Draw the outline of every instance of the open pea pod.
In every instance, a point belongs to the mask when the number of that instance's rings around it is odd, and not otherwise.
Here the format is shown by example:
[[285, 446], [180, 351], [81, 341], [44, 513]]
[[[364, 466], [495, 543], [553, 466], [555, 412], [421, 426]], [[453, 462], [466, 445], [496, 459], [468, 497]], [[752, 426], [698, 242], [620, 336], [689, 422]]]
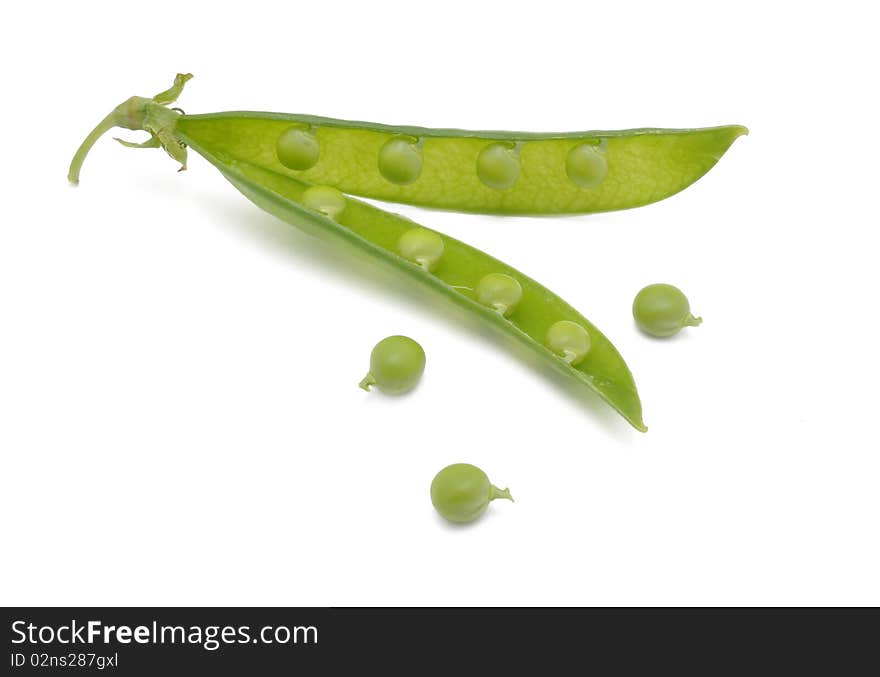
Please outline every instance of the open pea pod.
[[335, 188], [312, 184], [295, 175], [229, 154], [227, 147], [212, 133], [200, 134], [200, 128], [180, 125], [186, 117], [164, 105], [174, 101], [189, 76], [178, 76], [174, 87], [150, 99], [134, 97], [120, 105], [86, 138], [73, 160], [68, 178], [75, 184], [86, 153], [103, 132], [114, 126], [149, 131], [152, 138], [138, 147], [161, 147], [185, 166], [187, 146], [193, 149], [215, 166], [243, 194], [261, 208], [295, 226], [332, 237], [391, 265], [403, 274], [431, 288], [520, 343], [539, 358], [577, 382], [596, 392], [638, 430], [645, 431], [639, 397], [630, 371], [614, 346], [595, 326], [554, 293], [508, 265], [454, 238], [421, 227], [408, 219], [344, 195]]
[[314, 116], [250, 112], [229, 112], [182, 116], [177, 126], [182, 133], [211, 143], [211, 147], [225, 155], [315, 184], [332, 185], [343, 192], [375, 199], [464, 212], [530, 215], [589, 213], [631, 208], [659, 201], [688, 187], [712, 168], [738, 136], [748, 133], [742, 125], [695, 129], [643, 129], [562, 133], [538, 133], [436, 129], [347, 121]]

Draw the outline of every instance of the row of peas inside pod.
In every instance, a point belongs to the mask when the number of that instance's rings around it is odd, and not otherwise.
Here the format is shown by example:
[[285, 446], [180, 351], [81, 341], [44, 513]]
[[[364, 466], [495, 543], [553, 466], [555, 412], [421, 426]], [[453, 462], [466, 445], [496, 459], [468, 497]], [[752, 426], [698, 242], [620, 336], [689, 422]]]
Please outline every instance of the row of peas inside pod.
[[[381, 176], [390, 183], [402, 186], [413, 184], [421, 178], [424, 161], [424, 139], [408, 134], [398, 134], [387, 140], [376, 153], [376, 166]], [[503, 140], [488, 142], [478, 151], [473, 166], [474, 174], [484, 186], [499, 191], [508, 190], [516, 184], [521, 174], [521, 151], [524, 141]], [[276, 157], [284, 167], [297, 171], [311, 170], [320, 160], [321, 144], [313, 126], [305, 123], [291, 125], [279, 136], [276, 143]], [[606, 141], [588, 140], [574, 146], [565, 155], [565, 174], [572, 183], [583, 188], [592, 188], [599, 185], [607, 174]]]

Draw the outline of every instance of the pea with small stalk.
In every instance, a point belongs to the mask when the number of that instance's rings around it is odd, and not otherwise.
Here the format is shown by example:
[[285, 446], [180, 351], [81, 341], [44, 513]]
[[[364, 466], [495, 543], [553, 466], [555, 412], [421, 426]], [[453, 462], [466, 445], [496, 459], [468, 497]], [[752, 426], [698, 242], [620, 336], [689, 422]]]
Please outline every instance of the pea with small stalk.
[[702, 318], [694, 316], [691, 312], [688, 299], [682, 291], [672, 285], [660, 283], [644, 287], [635, 297], [632, 308], [633, 316], [639, 328], [644, 332], [652, 336], [663, 338], [675, 335], [682, 329], [689, 326], [693, 327], [698, 326], [702, 323]]
[[474, 521], [484, 514], [490, 502], [499, 498], [514, 501], [508, 489], [500, 489], [491, 484], [486, 473], [476, 466], [465, 463], [456, 463], [446, 467], [437, 474], [432, 482], [430, 492], [432, 503], [439, 514], [449, 521], [457, 523], [466, 523]]

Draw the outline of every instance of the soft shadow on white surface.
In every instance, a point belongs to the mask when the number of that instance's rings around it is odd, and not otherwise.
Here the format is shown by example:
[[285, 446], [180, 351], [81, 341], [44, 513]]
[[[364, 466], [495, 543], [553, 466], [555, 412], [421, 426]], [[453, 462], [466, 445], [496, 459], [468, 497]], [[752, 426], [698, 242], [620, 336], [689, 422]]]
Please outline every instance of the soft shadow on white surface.
[[485, 514], [476, 520], [465, 523], [455, 523], [445, 519], [439, 514], [435, 512], [434, 515], [434, 521], [439, 528], [445, 531], [452, 533], [474, 529], [489, 516]]
[[435, 511], [434, 514], [434, 521], [441, 530], [452, 533], [475, 530], [481, 527], [486, 528], [491, 528], [488, 522], [493, 522], [501, 517], [496, 512], [491, 504], [485, 513], [475, 520], [471, 522], [461, 523], [457, 523], [447, 520]]

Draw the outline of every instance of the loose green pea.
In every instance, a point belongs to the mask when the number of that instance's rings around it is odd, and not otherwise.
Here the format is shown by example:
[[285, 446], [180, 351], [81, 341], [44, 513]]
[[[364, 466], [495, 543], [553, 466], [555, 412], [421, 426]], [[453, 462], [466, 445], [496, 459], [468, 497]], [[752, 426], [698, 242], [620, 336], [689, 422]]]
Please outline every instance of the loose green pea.
[[588, 143], [583, 143], [572, 148], [566, 156], [566, 172], [570, 180], [583, 188], [593, 188], [599, 185], [606, 176], [608, 169], [605, 151], [598, 146]]
[[513, 500], [508, 489], [501, 490], [491, 484], [487, 475], [478, 467], [464, 463], [458, 463], [446, 467], [437, 474], [432, 482], [430, 491], [432, 503], [439, 514], [451, 522], [464, 523], [473, 521], [480, 517], [486, 510], [490, 501], [500, 498]]
[[337, 220], [341, 215], [345, 209], [346, 203], [346, 198], [339, 190], [330, 186], [313, 186], [308, 188], [303, 192], [301, 200], [306, 207], [319, 212], [332, 219]]
[[314, 166], [318, 162], [320, 151], [319, 142], [315, 135], [307, 128], [299, 126], [289, 128], [279, 136], [276, 145], [276, 154], [280, 163], [286, 167], [295, 170], [305, 170]]
[[401, 236], [398, 242], [398, 251], [404, 258], [421, 266], [426, 270], [431, 271], [436, 267], [444, 252], [444, 244], [442, 238], [435, 232], [425, 228], [419, 227], [407, 231]]
[[498, 190], [505, 190], [510, 188], [517, 182], [520, 172], [519, 160], [515, 150], [515, 144], [503, 142], [497, 142], [486, 146], [479, 154], [477, 160], [477, 173], [479, 178], [486, 186]]
[[504, 316], [510, 315], [515, 309], [522, 297], [522, 288], [519, 282], [509, 275], [498, 273], [490, 273], [480, 279], [475, 290], [478, 303], [494, 308]]
[[638, 293], [634, 300], [632, 310], [634, 319], [641, 330], [650, 335], [657, 337], [668, 337], [678, 333], [684, 326], [699, 326], [702, 322], [702, 318], [695, 317], [691, 314], [688, 300], [684, 293], [674, 286], [667, 284], [658, 283], [647, 286]]
[[573, 321], [563, 320], [555, 323], [548, 329], [547, 342], [551, 350], [559, 355], [571, 365], [575, 365], [582, 361], [589, 351], [591, 346], [591, 339], [585, 328]]
[[421, 152], [417, 145], [417, 139], [407, 136], [397, 136], [388, 140], [379, 151], [378, 162], [378, 168], [383, 177], [390, 182], [400, 185], [407, 185], [416, 181], [420, 177], [422, 166], [422, 157]]
[[426, 357], [421, 345], [407, 336], [394, 335], [386, 338], [376, 344], [371, 353], [370, 362], [370, 371], [358, 385], [369, 392], [371, 386], [376, 385], [386, 394], [401, 394], [413, 389], [418, 383], [425, 369]]

